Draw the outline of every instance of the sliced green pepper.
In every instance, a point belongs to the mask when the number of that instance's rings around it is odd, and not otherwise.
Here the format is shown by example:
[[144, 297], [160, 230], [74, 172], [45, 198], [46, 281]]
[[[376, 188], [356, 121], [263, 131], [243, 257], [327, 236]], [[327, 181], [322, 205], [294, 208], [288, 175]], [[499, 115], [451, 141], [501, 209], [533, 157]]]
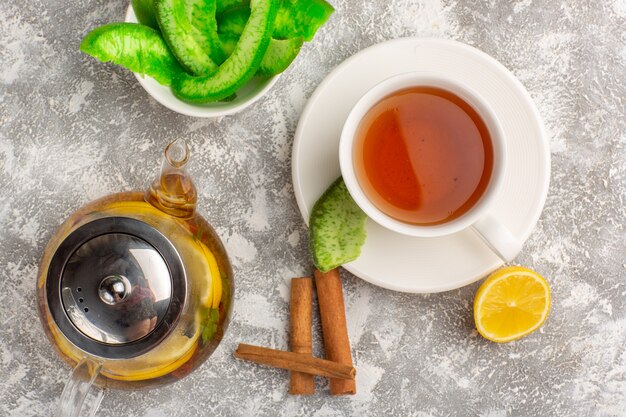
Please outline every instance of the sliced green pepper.
[[229, 9], [222, 13], [217, 15], [218, 33], [221, 35], [226, 34], [240, 36], [246, 23], [250, 16], [250, 8], [247, 6], [236, 6]]
[[297, 56], [304, 42], [303, 37], [298, 38], [284, 39], [272, 39], [259, 68], [257, 71], [256, 75], [270, 77], [285, 71]]
[[158, 22], [164, 37], [170, 48], [183, 67], [195, 75], [207, 75], [216, 71], [218, 67], [217, 63], [222, 62], [224, 58], [217, 34], [217, 25], [215, 17], [216, 0], [158, 0], [156, 4], [156, 11]]
[[[307, 41], [311, 41], [317, 31], [328, 19], [335, 10], [330, 4], [323, 0], [281, 0], [274, 25], [273, 37], [277, 39], [284, 39], [302, 37]], [[249, 16], [250, 12], [249, 8], [245, 6], [236, 6], [229, 9], [218, 15], [218, 32], [221, 34], [240, 34]]]
[[307, 41], [311, 41], [317, 31], [328, 19], [335, 10], [330, 4], [323, 0], [282, 0], [276, 17], [273, 37], [283, 39], [297, 37], [302, 37]]
[[240, 6], [249, 6], [250, 2], [249, 0], [217, 0], [217, 5], [216, 10], [218, 14], [219, 14], [230, 8]]
[[259, 67], [269, 43], [277, 8], [276, 0], [252, 0], [250, 5], [251, 13], [240, 38], [232, 53], [213, 75], [193, 77], [186, 74], [181, 74], [173, 79], [172, 90], [175, 96], [185, 101], [197, 103], [203, 103], [215, 101], [225, 98], [236, 92], [240, 87], [252, 78]]
[[[271, 39], [266, 52], [256, 73], [257, 76], [270, 77], [285, 71], [297, 56], [303, 44], [303, 38], [283, 39]], [[220, 38], [225, 55], [230, 55], [236, 46], [239, 39], [239, 35], [222, 34]]]
[[219, 36], [223, 51], [228, 56], [230, 56], [234, 50], [239, 40], [239, 35], [221, 34]]
[[[303, 37], [297, 37], [289, 39], [273, 39], [271, 40], [266, 53], [257, 72], [257, 75], [268, 77], [282, 72], [291, 64], [298, 54], [303, 44]], [[229, 9], [218, 17], [218, 30], [223, 49], [226, 55], [230, 54], [234, 48], [241, 32], [249, 17], [249, 8], [240, 6]]]
[[155, 8], [155, 0], [132, 0], [131, 3], [136, 17], [139, 23], [149, 26], [157, 30], [160, 30], [156, 17]]
[[112, 62], [122, 66], [134, 72], [147, 75], [155, 79], [162, 85], [170, 85], [174, 76], [184, 72], [168, 48], [164, 40], [159, 32], [147, 26], [131, 23], [112, 23], [97, 28], [88, 33], [81, 43], [80, 50], [103, 62]]

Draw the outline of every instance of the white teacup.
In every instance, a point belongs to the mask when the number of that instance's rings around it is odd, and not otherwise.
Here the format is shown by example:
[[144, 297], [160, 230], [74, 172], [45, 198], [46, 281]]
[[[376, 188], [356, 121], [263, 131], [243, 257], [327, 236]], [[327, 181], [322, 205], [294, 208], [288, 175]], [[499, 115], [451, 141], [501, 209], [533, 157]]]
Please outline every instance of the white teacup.
[[[503, 131], [494, 112], [485, 100], [473, 90], [459, 81], [429, 72], [410, 72], [391, 77], [376, 85], [360, 98], [351, 111], [344, 125], [341, 136], [339, 150], [339, 157], [342, 176], [351, 195], [360, 208], [374, 221], [387, 229], [406, 235], [426, 238], [453, 234], [469, 227], [473, 228], [498, 256], [509, 262], [519, 253], [522, 244], [506, 227], [490, 214], [493, 204], [503, 184], [506, 162], [506, 144]], [[365, 115], [377, 102], [395, 92], [408, 87], [426, 86], [439, 88], [453, 93], [473, 107], [483, 120], [489, 132], [493, 149], [493, 169], [487, 187], [476, 203], [464, 214], [445, 223], [430, 225], [419, 225], [406, 223], [389, 216], [376, 207], [368, 198], [359, 183], [355, 170], [353, 158], [357, 130], [361, 121]]]

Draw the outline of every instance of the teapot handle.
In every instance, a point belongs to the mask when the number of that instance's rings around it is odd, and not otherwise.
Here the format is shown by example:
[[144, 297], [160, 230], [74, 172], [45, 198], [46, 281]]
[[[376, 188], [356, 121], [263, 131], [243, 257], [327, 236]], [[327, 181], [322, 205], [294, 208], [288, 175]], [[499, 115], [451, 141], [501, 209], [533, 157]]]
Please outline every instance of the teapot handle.
[[62, 417], [77, 417], [82, 416], [93, 417], [99, 406], [104, 394], [104, 389], [94, 386], [93, 383], [98, 375], [102, 366], [101, 364], [87, 358], [83, 358], [73, 370], [63, 390], [55, 416]]

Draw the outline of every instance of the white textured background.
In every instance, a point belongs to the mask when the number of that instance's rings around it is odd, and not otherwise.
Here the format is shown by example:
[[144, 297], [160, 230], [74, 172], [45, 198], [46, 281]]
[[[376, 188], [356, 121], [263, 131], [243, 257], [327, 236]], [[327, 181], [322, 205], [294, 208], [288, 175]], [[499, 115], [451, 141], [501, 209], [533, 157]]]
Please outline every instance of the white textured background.
[[[55, 228], [73, 211], [90, 200], [112, 192], [144, 188], [156, 172], [163, 147], [171, 138], [186, 137], [193, 147], [192, 171], [200, 191], [201, 211], [214, 225], [229, 249], [236, 272], [237, 288], [233, 320], [224, 342], [209, 361], [185, 380], [161, 389], [142, 392], [107, 392], [99, 416], [214, 416], [342, 415], [610, 416], [626, 415], [626, 150], [626, 0], [549, 0], [493, 1], [449, 0], [335, 1], [336, 13], [267, 96], [245, 112], [217, 123], [174, 114], [150, 99], [127, 70], [97, 62], [78, 51], [79, 40], [96, 25], [122, 20], [127, 4], [119, 0], [76, 1], [35, 0], [0, 3], [0, 374], [0, 416], [50, 416], [70, 369], [55, 356], [38, 322], [35, 303], [35, 282], [38, 258]], [[384, 40], [413, 35], [452, 38], [480, 47], [512, 70], [529, 90], [545, 120], [551, 142], [553, 169], [550, 193], [540, 222], [517, 261], [547, 276], [553, 291], [553, 309], [545, 326], [538, 333], [508, 345], [496, 345], [479, 337], [473, 328], [472, 303], [477, 284], [456, 291], [428, 296], [404, 295], [380, 289], [344, 274], [349, 328], [358, 374], [358, 395], [350, 398], [330, 398], [326, 382], [319, 378], [317, 394], [309, 399], [287, 396], [288, 373], [234, 361], [231, 351], [241, 341], [287, 349], [288, 279], [311, 272], [306, 243], [307, 231], [295, 205], [290, 178], [290, 149], [299, 114], [318, 83], [341, 61], [363, 48]], [[319, 337], [314, 341], [316, 353], [322, 354]]]

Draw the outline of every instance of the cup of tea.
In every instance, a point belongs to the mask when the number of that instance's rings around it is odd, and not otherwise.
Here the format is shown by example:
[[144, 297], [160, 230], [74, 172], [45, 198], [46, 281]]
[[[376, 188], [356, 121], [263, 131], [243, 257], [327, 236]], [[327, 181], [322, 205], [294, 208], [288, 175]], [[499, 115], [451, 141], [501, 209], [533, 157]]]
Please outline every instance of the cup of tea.
[[506, 165], [506, 143], [503, 130], [493, 110], [483, 97], [464, 83], [449, 77], [427, 72], [411, 72], [397, 75], [382, 81], [361, 97], [352, 109], [344, 125], [340, 139], [339, 154], [341, 172], [347, 188], [357, 204], [373, 221], [388, 229], [405, 235], [428, 238], [452, 234], [467, 228], [473, 228], [498, 256], [508, 262], [515, 257], [523, 244], [500, 222], [491, 214], [494, 202], [503, 184]]

